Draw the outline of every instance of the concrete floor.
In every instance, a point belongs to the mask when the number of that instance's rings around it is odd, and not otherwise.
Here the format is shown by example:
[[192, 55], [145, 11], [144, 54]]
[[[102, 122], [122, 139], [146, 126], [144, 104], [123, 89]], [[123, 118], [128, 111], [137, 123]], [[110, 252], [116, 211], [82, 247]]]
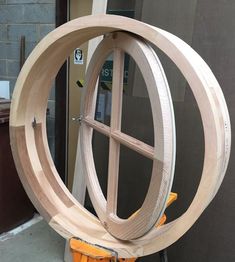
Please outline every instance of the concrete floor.
[[0, 238], [0, 261], [3, 262], [59, 262], [63, 261], [64, 252], [65, 240], [50, 228], [44, 220], [42, 220], [19, 233], [9, 238], [9, 236], [3, 237]]

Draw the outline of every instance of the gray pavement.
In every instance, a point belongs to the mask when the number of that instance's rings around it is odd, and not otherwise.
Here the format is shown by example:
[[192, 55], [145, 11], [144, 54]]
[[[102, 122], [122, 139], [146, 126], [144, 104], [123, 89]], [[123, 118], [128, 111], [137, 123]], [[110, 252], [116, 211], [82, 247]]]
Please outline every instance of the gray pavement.
[[0, 261], [3, 262], [55, 262], [59, 262], [63, 261], [64, 252], [65, 240], [50, 228], [44, 220], [42, 220], [29, 228], [9, 239], [0, 241]]

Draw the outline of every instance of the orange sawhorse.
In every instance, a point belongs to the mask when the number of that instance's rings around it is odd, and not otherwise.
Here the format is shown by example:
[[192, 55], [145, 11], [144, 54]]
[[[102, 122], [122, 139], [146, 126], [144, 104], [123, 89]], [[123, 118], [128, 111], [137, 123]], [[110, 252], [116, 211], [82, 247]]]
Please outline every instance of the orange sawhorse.
[[[134, 261], [138, 258], [132, 258], [128, 259], [118, 258], [117, 253], [112, 250], [95, 245], [93, 245], [77, 238], [72, 238], [70, 241], [70, 248], [74, 262], [118, 262], [116, 261], [123, 262], [136, 262]], [[170, 195], [167, 202], [167, 207], [171, 205], [177, 198], [177, 194], [175, 193], [170, 193]], [[164, 214], [157, 225], [157, 226], [161, 226], [165, 223], [167, 218], [165, 214]]]

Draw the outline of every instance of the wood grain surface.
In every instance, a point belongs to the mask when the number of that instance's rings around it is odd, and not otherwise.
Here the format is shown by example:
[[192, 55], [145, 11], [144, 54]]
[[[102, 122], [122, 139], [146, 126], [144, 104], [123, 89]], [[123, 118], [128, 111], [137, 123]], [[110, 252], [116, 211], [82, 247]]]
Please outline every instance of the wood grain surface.
[[[96, 212], [104, 226], [111, 234], [120, 239], [125, 240], [134, 239], [144, 235], [147, 232], [155, 225], [164, 213], [165, 207], [171, 188], [174, 173], [175, 151], [175, 126], [173, 109], [170, 92], [164, 71], [160, 62], [154, 51], [147, 42], [134, 35], [121, 32], [107, 35], [97, 48], [92, 58], [87, 71], [85, 85], [86, 91], [83, 116], [85, 125], [82, 122], [81, 137], [82, 154], [86, 175], [89, 194]], [[123, 89], [124, 55], [126, 52], [134, 59], [140, 70], [146, 83], [147, 89], [149, 94], [152, 111], [154, 128], [154, 148], [121, 132], [122, 105]], [[149, 189], [145, 199], [141, 207], [135, 215], [131, 216], [127, 219], [122, 219], [117, 216], [117, 203], [120, 148], [120, 143], [139, 153], [151, 158], [153, 162], [152, 175]], [[111, 123], [110, 128], [94, 120], [94, 111], [93, 102], [96, 98], [95, 86], [99, 75], [105, 60], [113, 52], [113, 71], [112, 94]], [[92, 148], [92, 127], [109, 137], [109, 159], [107, 197], [107, 203], [105, 200], [97, 176], [94, 163]]]
[[[108, 15], [96, 15], [76, 19], [59, 27], [49, 34], [40, 42], [26, 61], [17, 81], [13, 97], [10, 120], [11, 142], [14, 158], [20, 178], [30, 198], [41, 214], [56, 231], [66, 238], [77, 237], [91, 243], [114, 249], [120, 257], [139, 257], [156, 252], [170, 245], [179, 239], [196, 221], [214, 197], [218, 190], [225, 174], [230, 154], [231, 134], [229, 115], [222, 91], [216, 79], [210, 69], [200, 56], [187, 44], [175, 36], [161, 29], [124, 17]], [[60, 179], [50, 155], [46, 135], [46, 107], [51, 84], [61, 66], [69, 54], [78, 46], [84, 42], [96, 36], [122, 30], [138, 35], [155, 45], [168, 55], [172, 61], [176, 64], [189, 83], [199, 107], [203, 124], [205, 140], [205, 152], [204, 165], [201, 180], [195, 196], [187, 211], [175, 221], [157, 228], [153, 228], [145, 235], [137, 239], [123, 242], [113, 237], [105, 230], [100, 221], [77, 202], [68, 191]], [[39, 146], [36, 145], [37, 136], [41, 136], [44, 152], [40, 152]], [[42, 127], [36, 133], [33, 122]], [[57, 188], [66, 195], [65, 199], [61, 198]], [[46, 173], [50, 169], [50, 180]], [[47, 159], [45, 166], [43, 158]]]

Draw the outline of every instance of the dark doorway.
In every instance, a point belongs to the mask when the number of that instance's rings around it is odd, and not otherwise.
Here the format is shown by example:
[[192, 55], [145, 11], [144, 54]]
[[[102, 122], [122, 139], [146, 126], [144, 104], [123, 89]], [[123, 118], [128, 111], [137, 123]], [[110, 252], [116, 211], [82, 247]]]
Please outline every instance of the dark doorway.
[[[56, 102], [55, 109], [55, 163], [57, 170], [61, 177], [66, 184], [66, 175], [67, 171], [66, 164], [66, 139], [67, 141], [66, 132], [66, 116], [67, 94], [67, 62], [65, 62], [58, 73], [55, 83], [55, 98]], [[65, 0], [56, 0], [56, 28], [63, 24], [67, 22], [67, 15], [68, 7], [67, 9], [68, 2]]]

